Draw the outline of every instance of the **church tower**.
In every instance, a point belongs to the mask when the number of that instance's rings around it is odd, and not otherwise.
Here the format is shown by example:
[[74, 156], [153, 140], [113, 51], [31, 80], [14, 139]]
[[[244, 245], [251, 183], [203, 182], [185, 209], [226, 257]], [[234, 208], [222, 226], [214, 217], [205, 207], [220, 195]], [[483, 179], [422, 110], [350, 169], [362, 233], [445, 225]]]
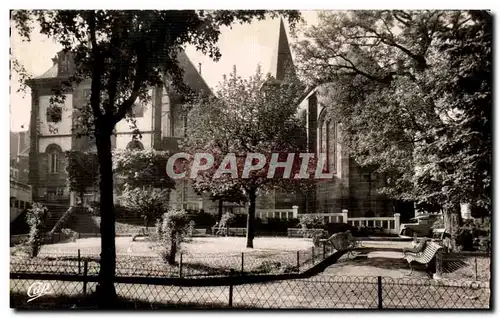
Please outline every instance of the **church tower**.
[[295, 76], [295, 69], [286, 31], [282, 17], [280, 19], [279, 32], [278, 36], [277, 45], [275, 52], [272, 57], [270, 71], [271, 75], [278, 81], [283, 81], [287, 75]]

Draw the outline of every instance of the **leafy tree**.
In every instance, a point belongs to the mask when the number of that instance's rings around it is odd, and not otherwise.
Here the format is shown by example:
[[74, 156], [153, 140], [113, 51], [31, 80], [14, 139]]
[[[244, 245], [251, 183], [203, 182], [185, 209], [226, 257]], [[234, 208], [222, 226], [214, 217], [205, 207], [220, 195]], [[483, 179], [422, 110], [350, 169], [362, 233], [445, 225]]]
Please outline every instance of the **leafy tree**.
[[270, 15], [274, 17], [281, 13], [292, 23], [299, 21], [300, 15], [297, 11], [268, 11], [264, 10], [242, 11], [171, 10], [173, 11], [151, 10], [17, 10], [10, 13], [18, 32], [29, 41], [33, 23], [38, 24], [42, 34], [49, 36], [63, 46], [63, 51], [72, 54], [75, 71], [61, 87], [54, 87], [53, 103], [64, 98], [63, 92], [67, 91], [84, 80], [91, 80], [90, 102], [86, 105], [76, 105], [79, 114], [75, 116], [80, 134], [90, 134], [95, 137], [100, 168], [101, 258], [98, 292], [103, 297], [98, 297], [101, 306], [113, 306], [116, 296], [113, 280], [115, 275], [116, 256], [115, 249], [115, 217], [113, 207], [113, 187], [111, 141], [111, 136], [117, 123], [126, 118], [134, 125], [133, 117], [129, 114], [132, 106], [137, 100], [142, 102], [149, 101], [149, 88], [166, 86], [175, 89], [187, 100], [190, 95], [182, 80], [182, 72], [175, 60], [180, 47], [190, 44], [217, 61], [221, 56], [217, 44], [221, 27], [230, 25], [235, 22], [248, 23], [254, 18], [263, 19]]
[[214, 188], [209, 187], [207, 184], [194, 182], [193, 185], [194, 188], [197, 193], [203, 195], [204, 193], [208, 193], [211, 200], [214, 201], [218, 201], [218, 211], [217, 220], [221, 220], [223, 213], [223, 203], [226, 202], [241, 204], [246, 202], [247, 198], [241, 189], [237, 187], [219, 188], [221, 187]]
[[126, 208], [139, 213], [144, 220], [144, 226], [148, 229], [151, 220], [161, 217], [168, 207], [170, 193], [170, 189], [140, 188], [136, 188], [126, 187], [121, 196], [121, 202]]
[[458, 226], [450, 221], [459, 217], [459, 203], [468, 203], [487, 207], [491, 205], [490, 185], [491, 181], [491, 66], [492, 17], [487, 11], [380, 11], [324, 12], [319, 15], [319, 24], [305, 30], [306, 39], [297, 44], [297, 48], [300, 70], [310, 81], [312, 85], [320, 85], [330, 116], [340, 121], [343, 130], [342, 139], [359, 165], [372, 167], [375, 172], [386, 176], [385, 185], [380, 191], [396, 199], [413, 200], [423, 204], [440, 206], [445, 214], [447, 232], [454, 232]]
[[89, 188], [94, 187], [97, 183], [99, 172], [99, 166], [97, 154], [78, 151], [68, 151], [65, 153], [67, 160], [66, 168], [69, 190], [74, 192], [77, 194], [81, 204], [83, 204], [84, 198], [84, 194]]
[[324, 225], [324, 218], [320, 216], [310, 215], [305, 214], [307, 215], [301, 215], [299, 218], [299, 227], [301, 228], [300, 232], [303, 233], [304, 237], [313, 237], [316, 233], [312, 230], [323, 229]]
[[175, 258], [184, 237], [188, 233], [190, 220], [185, 210], [179, 209], [171, 209], [163, 214], [159, 234], [160, 240], [163, 245], [162, 254], [165, 260], [171, 265], [175, 264]]
[[148, 187], [166, 189], [170, 189], [175, 187], [175, 182], [168, 177], [166, 169], [169, 153], [165, 151], [161, 151], [153, 149], [141, 150], [125, 150], [117, 149], [113, 153], [114, 172], [123, 183], [125, 185], [133, 188], [138, 187]]
[[[243, 79], [237, 75], [235, 67], [233, 72], [220, 83], [216, 96], [208, 101], [194, 106], [188, 115], [188, 128], [187, 137], [182, 148], [190, 154], [207, 153], [213, 155], [215, 164], [212, 169], [198, 172], [194, 180], [195, 188], [208, 190], [214, 195], [223, 195], [229, 191], [241, 191], [245, 195], [249, 205], [247, 220], [247, 247], [253, 248], [255, 211], [257, 193], [276, 188], [294, 188], [298, 180], [292, 177], [300, 170], [300, 161], [298, 153], [306, 152], [306, 137], [305, 127], [296, 115], [299, 103], [303, 96], [304, 88], [297, 80], [290, 77], [283, 83], [276, 82], [271, 76], [264, 76], [258, 68], [255, 74], [248, 79]], [[295, 154], [291, 179], [282, 178], [284, 169], [277, 169], [273, 178], [268, 178], [269, 163], [272, 152], [280, 154], [279, 161], [285, 161], [289, 153]], [[247, 178], [241, 176], [247, 155], [256, 153], [265, 155], [266, 163], [262, 169], [250, 172]], [[237, 176], [227, 173], [216, 177], [217, 169], [222, 164], [226, 168], [236, 163]], [[234, 154], [234, 162], [223, 162], [227, 154]]]
[[36, 257], [38, 254], [43, 243], [44, 229], [47, 220], [49, 216], [49, 212], [47, 208], [36, 202], [32, 204], [31, 208], [27, 210], [26, 221], [30, 229], [27, 244], [29, 248], [29, 253], [31, 257]]

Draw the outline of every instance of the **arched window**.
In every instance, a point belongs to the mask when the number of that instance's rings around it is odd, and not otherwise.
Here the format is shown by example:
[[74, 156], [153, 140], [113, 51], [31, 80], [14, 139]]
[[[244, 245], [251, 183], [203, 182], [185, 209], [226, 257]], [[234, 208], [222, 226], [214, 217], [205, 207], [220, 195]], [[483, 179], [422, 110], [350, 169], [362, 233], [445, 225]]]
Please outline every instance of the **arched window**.
[[332, 172], [336, 172], [337, 153], [336, 152], [337, 148], [336, 146], [337, 140], [336, 129], [336, 125], [331, 119], [327, 118], [325, 111], [323, 111], [319, 118], [319, 152], [325, 154], [326, 158], [325, 169], [328, 173]]
[[49, 154], [49, 173], [57, 173], [58, 171], [58, 166], [59, 154], [56, 150], [52, 150]]
[[62, 149], [56, 144], [50, 144], [46, 149], [47, 158], [48, 172], [51, 173], [57, 173], [62, 170], [60, 166], [61, 162], [61, 157]]
[[129, 150], [144, 150], [144, 146], [143, 145], [139, 140], [135, 139], [132, 140], [132, 141], [128, 143], [126, 149]]

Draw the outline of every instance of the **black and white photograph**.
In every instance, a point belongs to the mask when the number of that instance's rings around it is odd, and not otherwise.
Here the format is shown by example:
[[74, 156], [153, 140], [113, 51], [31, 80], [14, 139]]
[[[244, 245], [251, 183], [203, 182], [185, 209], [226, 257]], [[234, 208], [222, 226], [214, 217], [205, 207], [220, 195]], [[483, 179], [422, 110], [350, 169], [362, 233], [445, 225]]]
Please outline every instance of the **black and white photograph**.
[[14, 312], [30, 310], [221, 310], [318, 309], [339, 310], [491, 310], [493, 306], [492, 228], [493, 194], [493, 40], [494, 12], [486, 9], [336, 9], [306, 10], [284, 9], [202, 9], [196, 9], [10, 9], [9, 100], [10, 188], [9, 303]]

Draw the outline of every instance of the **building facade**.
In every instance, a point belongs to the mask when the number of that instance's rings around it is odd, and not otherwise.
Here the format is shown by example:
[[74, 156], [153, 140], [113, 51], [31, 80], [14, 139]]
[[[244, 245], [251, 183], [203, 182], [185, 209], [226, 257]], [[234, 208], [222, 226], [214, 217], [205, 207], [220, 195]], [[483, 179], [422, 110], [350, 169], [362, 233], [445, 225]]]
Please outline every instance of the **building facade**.
[[[329, 87], [310, 88], [299, 106], [299, 113], [306, 122], [309, 152], [326, 153], [328, 170], [334, 172], [334, 178], [330, 181], [317, 184], [316, 188], [304, 195], [285, 193], [277, 190], [270, 194], [259, 196], [257, 204], [257, 217], [266, 218], [273, 217], [288, 218], [297, 217], [297, 209], [290, 213], [292, 207], [298, 206], [298, 213], [334, 213], [348, 208], [350, 216], [361, 216], [365, 215], [382, 216], [395, 212], [388, 206], [388, 201], [374, 192], [378, 181], [373, 175], [365, 173], [350, 157], [339, 141], [340, 130], [336, 122], [325, 116], [325, 102], [321, 97], [321, 91]], [[67, 209], [72, 199], [66, 185], [65, 159], [64, 152], [70, 150], [95, 151], [95, 143], [88, 137], [77, 138], [74, 120], [79, 108], [89, 99], [90, 83], [84, 82], [74, 87], [72, 92], [67, 94], [63, 104], [57, 105], [60, 109], [54, 113], [54, 107], [50, 106], [53, 86], [64, 80], [71, 74], [73, 66], [70, 58], [60, 52], [53, 60], [53, 66], [42, 75], [31, 80], [29, 84], [32, 91], [32, 107], [30, 129], [29, 168], [29, 183], [32, 187], [33, 200], [43, 202], [53, 209]], [[140, 138], [134, 137], [134, 131], [124, 119], [116, 125], [115, 134], [112, 138], [112, 148], [117, 149], [136, 148], [178, 151], [178, 141], [184, 137], [186, 124], [186, 114], [179, 99], [167, 86], [150, 88], [151, 102], [146, 105], [136, 103], [133, 108], [137, 128], [141, 134]], [[186, 209], [216, 212], [219, 204], [196, 194], [186, 181], [180, 181], [172, 193], [170, 202]], [[272, 58], [271, 75], [279, 81], [284, 81], [286, 72], [294, 71], [293, 61], [284, 25], [281, 20], [278, 35], [276, 54]], [[177, 61], [184, 71], [184, 82], [196, 92], [210, 92], [210, 89], [199, 72], [194, 66], [185, 53], [181, 50]], [[245, 207], [230, 203], [224, 203], [224, 212], [240, 213], [246, 211]]]

